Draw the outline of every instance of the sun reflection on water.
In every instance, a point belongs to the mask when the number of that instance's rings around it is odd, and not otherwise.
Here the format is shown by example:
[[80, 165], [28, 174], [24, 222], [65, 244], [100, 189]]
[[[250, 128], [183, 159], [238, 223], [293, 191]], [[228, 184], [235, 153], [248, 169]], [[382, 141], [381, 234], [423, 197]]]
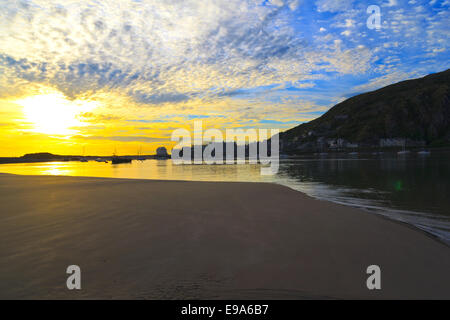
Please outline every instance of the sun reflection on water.
[[52, 175], [69, 175], [70, 173], [70, 171], [68, 170], [63, 170], [59, 168], [50, 168], [41, 172], [43, 173], [41, 174]]

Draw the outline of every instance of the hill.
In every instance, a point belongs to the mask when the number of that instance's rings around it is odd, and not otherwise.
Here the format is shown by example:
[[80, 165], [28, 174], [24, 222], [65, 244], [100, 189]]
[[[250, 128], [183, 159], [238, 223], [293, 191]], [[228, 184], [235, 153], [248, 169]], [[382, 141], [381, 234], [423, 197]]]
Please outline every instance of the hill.
[[281, 150], [286, 153], [293, 153], [305, 151], [320, 151], [334, 149], [351, 148], [399, 147], [408, 146], [444, 146], [450, 144], [450, 69], [443, 72], [429, 75], [419, 79], [409, 80], [390, 85], [375, 91], [358, 95], [339, 103], [319, 118], [291, 129], [280, 134]]

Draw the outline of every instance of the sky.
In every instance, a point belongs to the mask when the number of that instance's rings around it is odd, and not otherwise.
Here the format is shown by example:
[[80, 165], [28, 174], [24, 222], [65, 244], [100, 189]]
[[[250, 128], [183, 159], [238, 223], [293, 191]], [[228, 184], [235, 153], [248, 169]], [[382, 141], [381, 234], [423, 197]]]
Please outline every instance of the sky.
[[[49, 152], [61, 154], [111, 155], [115, 151], [119, 154], [153, 153], [158, 146], [172, 147], [171, 134], [177, 128], [192, 128], [193, 121], [202, 120], [204, 128], [273, 128], [285, 130], [319, 117], [334, 105], [354, 95], [373, 90], [396, 82], [446, 70], [449, 66], [450, 21], [449, 14], [450, 0], [384, 0], [380, 1], [326, 0], [166, 0], [162, 1], [132, 0], [89, 0], [83, 1], [61, 0], [0, 0], [0, 156], [18, 156], [32, 152]], [[378, 5], [381, 15], [380, 28], [368, 28], [367, 21], [371, 15], [366, 11], [370, 5]]]

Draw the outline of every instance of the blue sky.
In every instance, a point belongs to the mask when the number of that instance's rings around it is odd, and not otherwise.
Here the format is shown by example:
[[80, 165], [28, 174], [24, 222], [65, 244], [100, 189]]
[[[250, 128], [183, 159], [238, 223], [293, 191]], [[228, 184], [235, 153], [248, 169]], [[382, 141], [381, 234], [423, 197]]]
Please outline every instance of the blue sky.
[[[384, 0], [380, 1], [326, 0], [232, 0], [104, 1], [40, 0], [20, 1], [0, 0], [0, 98], [20, 97], [47, 88], [60, 92], [70, 100], [88, 98], [99, 101], [102, 107], [93, 111], [98, 119], [111, 119], [111, 114], [129, 124], [137, 119], [154, 124], [165, 121], [178, 122], [212, 118], [216, 126], [272, 126], [285, 129], [318, 117], [335, 104], [355, 94], [373, 90], [399, 81], [449, 69], [450, 28], [448, 16], [450, 0]], [[378, 5], [381, 11], [381, 28], [373, 31], [366, 26], [368, 5]]]

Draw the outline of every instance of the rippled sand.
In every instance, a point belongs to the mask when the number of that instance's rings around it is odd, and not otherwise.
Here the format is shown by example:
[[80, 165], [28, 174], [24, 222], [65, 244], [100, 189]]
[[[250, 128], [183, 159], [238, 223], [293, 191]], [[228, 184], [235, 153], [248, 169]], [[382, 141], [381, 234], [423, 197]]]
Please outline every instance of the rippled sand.
[[[20, 176], [0, 174], [0, 299], [96, 298], [155, 299], [226, 298], [247, 299], [386, 298], [450, 298], [450, 248], [417, 230], [356, 209], [313, 199], [301, 193], [279, 185], [260, 183], [230, 183], [163, 181], [41, 176]], [[369, 291], [366, 286], [366, 267], [373, 264], [380, 265], [382, 273], [382, 291]], [[69, 291], [66, 287], [66, 267], [73, 264], [81, 266], [82, 291]]]

